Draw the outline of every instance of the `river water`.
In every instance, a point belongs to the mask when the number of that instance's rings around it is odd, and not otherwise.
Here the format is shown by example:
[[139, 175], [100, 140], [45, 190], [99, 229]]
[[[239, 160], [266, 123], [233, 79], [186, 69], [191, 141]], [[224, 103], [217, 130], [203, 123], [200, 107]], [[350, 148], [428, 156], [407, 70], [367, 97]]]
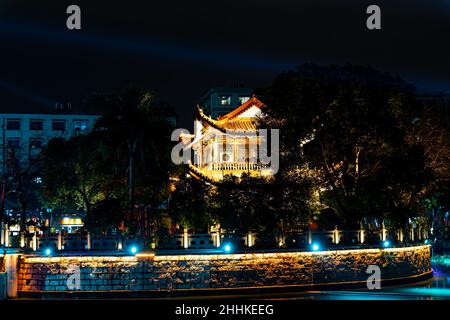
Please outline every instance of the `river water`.
[[309, 291], [297, 293], [293, 293], [268, 296], [261, 296], [262, 299], [297, 300], [450, 300], [450, 273], [441, 273], [435, 272], [433, 278], [420, 282], [400, 286], [384, 287], [378, 290], [358, 289], [353, 290], [325, 291]]

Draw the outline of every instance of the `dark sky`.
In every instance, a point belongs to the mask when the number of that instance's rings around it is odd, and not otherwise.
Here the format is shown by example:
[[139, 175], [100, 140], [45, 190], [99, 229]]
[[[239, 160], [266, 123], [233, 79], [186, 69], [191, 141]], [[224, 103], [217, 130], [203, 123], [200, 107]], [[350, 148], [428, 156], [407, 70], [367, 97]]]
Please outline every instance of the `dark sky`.
[[[1, 0], [0, 5], [0, 71], [0, 111], [33, 111], [44, 110], [55, 103], [69, 101], [77, 108], [81, 108], [87, 97], [94, 92], [110, 92], [132, 84], [155, 90], [160, 98], [172, 104], [181, 116], [180, 126], [189, 126], [193, 107], [197, 99], [212, 86], [225, 86], [239, 84], [256, 87], [268, 86], [277, 74], [306, 62], [325, 64], [361, 64], [397, 74], [416, 85], [420, 91], [450, 91], [450, 0], [426, 0], [346, 1], [327, 0], [228, 1], [216, 0], [203, 1], [103, 0], [38, 0]], [[378, 4], [382, 10], [382, 30], [370, 31], [365, 28], [366, 9], [369, 4]], [[70, 31], [66, 29], [66, 7], [71, 4], [78, 4], [82, 10], [82, 31]]]

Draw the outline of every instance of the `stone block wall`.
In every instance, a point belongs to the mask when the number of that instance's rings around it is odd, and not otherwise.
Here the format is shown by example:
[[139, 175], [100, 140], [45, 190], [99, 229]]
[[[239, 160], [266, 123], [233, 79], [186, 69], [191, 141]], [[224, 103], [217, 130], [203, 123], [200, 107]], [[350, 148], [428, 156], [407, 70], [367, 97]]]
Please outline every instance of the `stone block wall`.
[[[232, 288], [322, 284], [360, 281], [365, 282], [368, 276], [366, 272], [369, 265], [379, 265], [383, 280], [413, 277], [431, 272], [430, 253], [430, 246], [418, 246], [418, 247], [384, 249], [342, 250], [318, 252], [289, 252], [209, 255], [181, 255], [159, 256], [148, 255], [104, 257], [99, 256], [71, 257], [23, 257], [21, 261], [18, 280], [19, 292], [84, 291], [141, 291], [162, 290]], [[79, 272], [80, 286], [77, 290], [69, 287], [74, 284], [74, 271]]]

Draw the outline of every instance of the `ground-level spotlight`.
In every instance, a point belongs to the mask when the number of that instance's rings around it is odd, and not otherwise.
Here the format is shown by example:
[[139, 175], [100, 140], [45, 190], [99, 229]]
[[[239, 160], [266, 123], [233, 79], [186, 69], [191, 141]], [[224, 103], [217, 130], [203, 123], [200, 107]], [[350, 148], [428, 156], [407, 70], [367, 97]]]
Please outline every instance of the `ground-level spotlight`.
[[224, 252], [229, 253], [232, 251], [232, 245], [228, 243], [224, 244], [223, 248]]
[[384, 242], [383, 240], [382, 246], [385, 248], [387, 248], [391, 246], [391, 245], [390, 241], [386, 240]]
[[52, 254], [52, 250], [49, 248], [48, 248], [44, 250], [44, 254], [47, 256], [50, 256]]
[[319, 251], [320, 249], [320, 245], [317, 243], [313, 243], [311, 246], [312, 251]]
[[130, 251], [132, 254], [136, 254], [138, 252], [138, 248], [136, 246], [132, 246], [130, 249]]

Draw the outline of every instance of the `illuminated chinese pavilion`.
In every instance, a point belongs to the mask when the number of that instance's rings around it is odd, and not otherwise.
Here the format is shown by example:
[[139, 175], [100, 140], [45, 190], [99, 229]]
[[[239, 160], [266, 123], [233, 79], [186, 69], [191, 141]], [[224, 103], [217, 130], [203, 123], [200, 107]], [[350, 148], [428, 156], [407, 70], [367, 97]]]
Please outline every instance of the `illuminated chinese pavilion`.
[[256, 121], [261, 114], [261, 110], [264, 104], [254, 96], [246, 102], [231, 112], [216, 119], [214, 119], [204, 113], [200, 107], [197, 107], [196, 117], [194, 125], [194, 135], [189, 137], [192, 142], [188, 145], [194, 152], [193, 163], [189, 164], [190, 173], [195, 177], [203, 179], [213, 183], [222, 181], [225, 175], [231, 175], [239, 177], [245, 172], [252, 176], [271, 176], [271, 172], [270, 167], [261, 163], [258, 154], [261, 142], [261, 137], [257, 133]]

